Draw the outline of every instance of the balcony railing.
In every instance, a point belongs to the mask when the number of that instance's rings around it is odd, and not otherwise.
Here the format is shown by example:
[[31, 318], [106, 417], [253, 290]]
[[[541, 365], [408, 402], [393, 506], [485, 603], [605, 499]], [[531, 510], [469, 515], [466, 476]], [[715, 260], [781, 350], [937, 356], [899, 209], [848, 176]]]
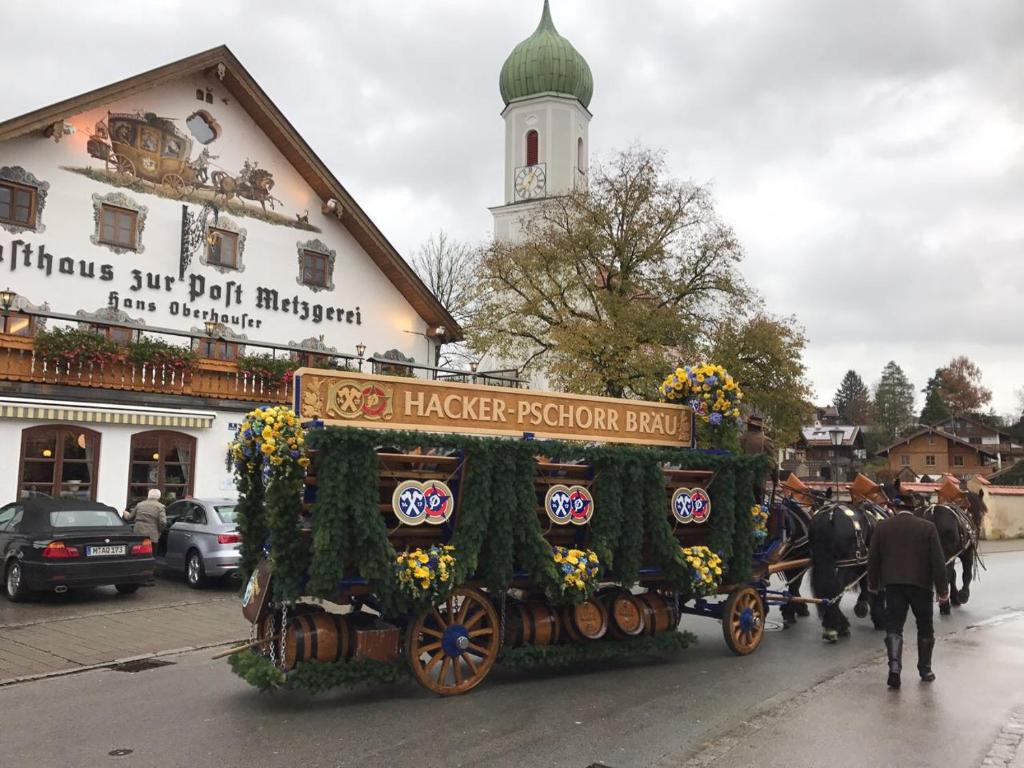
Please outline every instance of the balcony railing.
[[182, 371], [169, 366], [138, 364], [120, 360], [105, 364], [53, 364], [36, 357], [32, 338], [0, 334], [0, 380], [15, 381], [180, 395], [204, 398], [287, 404], [292, 400], [292, 382], [270, 382], [252, 373], [240, 371], [234, 362], [201, 359], [193, 371]]

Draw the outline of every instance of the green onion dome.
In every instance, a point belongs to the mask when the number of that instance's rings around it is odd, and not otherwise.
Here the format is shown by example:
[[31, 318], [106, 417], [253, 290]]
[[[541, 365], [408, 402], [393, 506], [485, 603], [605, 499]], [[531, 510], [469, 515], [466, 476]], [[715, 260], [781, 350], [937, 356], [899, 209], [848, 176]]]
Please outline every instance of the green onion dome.
[[506, 60], [501, 70], [499, 84], [502, 97], [506, 105], [513, 101], [549, 93], [574, 97], [585, 107], [589, 105], [593, 90], [593, 80], [590, 68], [586, 61], [567, 39], [557, 32], [551, 18], [548, 0], [545, 0], [541, 20], [533, 34], [516, 46]]

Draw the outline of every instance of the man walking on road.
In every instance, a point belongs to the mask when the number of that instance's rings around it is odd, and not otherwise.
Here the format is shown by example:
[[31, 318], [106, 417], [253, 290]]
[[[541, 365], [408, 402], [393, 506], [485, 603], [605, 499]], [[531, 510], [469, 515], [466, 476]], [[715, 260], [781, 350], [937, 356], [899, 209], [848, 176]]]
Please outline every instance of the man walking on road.
[[899, 689], [902, 666], [903, 630], [909, 608], [913, 612], [917, 623], [918, 669], [921, 679], [926, 682], [936, 680], [930, 664], [934, 647], [933, 610], [933, 586], [941, 604], [949, 599], [946, 569], [937, 530], [932, 522], [914, 516], [912, 503], [908, 499], [896, 504], [897, 512], [893, 517], [881, 522], [873, 534], [869, 553], [867, 579], [869, 591], [876, 593], [884, 587], [886, 607], [886, 631], [885, 642], [889, 664], [888, 687]]

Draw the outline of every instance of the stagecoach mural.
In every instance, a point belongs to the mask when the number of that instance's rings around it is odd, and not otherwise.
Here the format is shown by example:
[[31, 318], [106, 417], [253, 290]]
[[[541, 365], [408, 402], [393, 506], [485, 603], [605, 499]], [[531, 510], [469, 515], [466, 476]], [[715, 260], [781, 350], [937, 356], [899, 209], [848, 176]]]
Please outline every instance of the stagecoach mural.
[[272, 172], [260, 166], [259, 159], [244, 157], [239, 167], [229, 165], [208, 146], [222, 137], [221, 125], [205, 110], [198, 110], [184, 119], [186, 131], [179, 127], [177, 118], [163, 117], [151, 112], [111, 113], [96, 123], [86, 145], [88, 156], [96, 162], [83, 167], [61, 166], [66, 170], [84, 175], [91, 179], [115, 186], [201, 205], [214, 204], [235, 214], [308, 231], [321, 232], [319, 228], [309, 223], [308, 212], [287, 213], [283, 201], [274, 196], [275, 181]]

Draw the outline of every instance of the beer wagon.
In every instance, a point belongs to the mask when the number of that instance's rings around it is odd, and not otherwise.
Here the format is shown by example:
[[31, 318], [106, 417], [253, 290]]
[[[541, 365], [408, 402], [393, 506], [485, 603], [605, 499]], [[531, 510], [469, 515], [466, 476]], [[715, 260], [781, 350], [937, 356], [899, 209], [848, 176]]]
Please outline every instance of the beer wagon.
[[[765, 583], [750, 581], [754, 535], [751, 511], [768, 466], [765, 457], [692, 451], [692, 413], [686, 406], [592, 398], [303, 368], [296, 374], [296, 409], [263, 409], [248, 415], [234, 451], [240, 486], [239, 518], [245, 565], [253, 569], [242, 604], [254, 630], [246, 651], [232, 657], [236, 671], [246, 678], [254, 667], [274, 684], [322, 690], [334, 681], [379, 677], [381, 670], [404, 665], [422, 686], [441, 695], [461, 694], [481, 683], [495, 663], [586, 659], [664, 651], [687, 643], [677, 629], [682, 612], [721, 618], [726, 644], [739, 655], [754, 652], [764, 635]], [[604, 429], [595, 428], [598, 412], [605, 414]]]

